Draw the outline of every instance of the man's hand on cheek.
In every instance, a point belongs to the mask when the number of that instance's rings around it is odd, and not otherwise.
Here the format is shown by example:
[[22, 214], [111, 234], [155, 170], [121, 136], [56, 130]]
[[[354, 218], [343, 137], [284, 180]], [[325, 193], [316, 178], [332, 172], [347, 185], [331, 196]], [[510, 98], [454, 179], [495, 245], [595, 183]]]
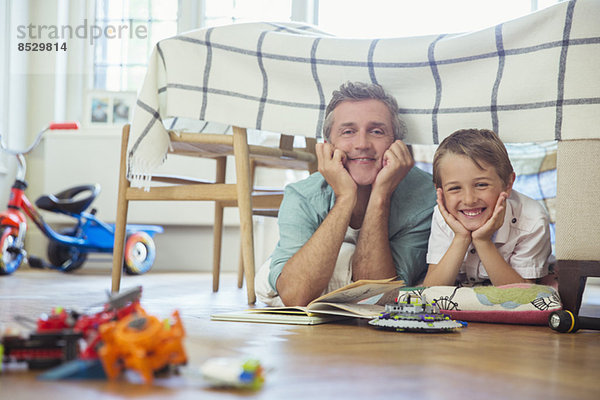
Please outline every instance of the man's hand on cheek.
[[345, 194], [355, 195], [357, 188], [356, 184], [345, 167], [347, 156], [344, 151], [335, 148], [332, 144], [326, 143], [318, 143], [316, 146], [316, 151], [318, 163], [318, 170], [323, 176], [327, 182], [333, 189], [337, 198]]
[[390, 196], [397, 186], [414, 166], [414, 161], [407, 146], [401, 141], [397, 139], [386, 151], [383, 156], [382, 163], [382, 167], [377, 176], [374, 185], [374, 190], [380, 191], [386, 195]]

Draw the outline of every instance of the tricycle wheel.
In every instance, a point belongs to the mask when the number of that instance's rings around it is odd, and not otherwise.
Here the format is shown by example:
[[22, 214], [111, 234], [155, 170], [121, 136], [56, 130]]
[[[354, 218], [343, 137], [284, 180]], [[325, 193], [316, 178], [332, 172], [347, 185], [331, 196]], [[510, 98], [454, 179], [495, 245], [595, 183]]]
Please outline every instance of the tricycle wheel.
[[22, 249], [14, 248], [14, 244], [18, 234], [18, 229], [8, 226], [4, 226], [0, 228], [1, 235], [0, 238], [0, 275], [9, 275], [18, 269], [23, 260], [24, 256]]
[[154, 262], [156, 254], [155, 244], [151, 236], [145, 232], [141, 231], [132, 234], [127, 237], [125, 245], [124, 258], [124, 268], [126, 273], [130, 275], [136, 275], [143, 274], [150, 270]]
[[[63, 272], [71, 272], [82, 267], [87, 258], [87, 253], [80, 251], [77, 247], [67, 245], [51, 240], [48, 245], [47, 252], [48, 259], [51, 264]], [[76, 232], [74, 227], [60, 231], [61, 235], [75, 236]]]

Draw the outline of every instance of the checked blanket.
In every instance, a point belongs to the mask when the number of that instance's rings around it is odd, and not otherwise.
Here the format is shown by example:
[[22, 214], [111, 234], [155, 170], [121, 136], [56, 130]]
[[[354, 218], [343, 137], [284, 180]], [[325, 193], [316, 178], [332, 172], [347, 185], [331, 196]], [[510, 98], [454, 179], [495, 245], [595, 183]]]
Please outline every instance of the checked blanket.
[[381, 84], [398, 99], [401, 117], [408, 127], [406, 142], [416, 144], [436, 144], [457, 129], [471, 127], [494, 129], [506, 143], [600, 138], [600, 0], [571, 0], [490, 28], [470, 33], [403, 38], [357, 39], [335, 37], [309, 26], [293, 23], [251, 23], [196, 30], [157, 43], [149, 62], [147, 74], [134, 111], [129, 145], [128, 176], [134, 186], [145, 186], [154, 169], [165, 160], [169, 144], [164, 121], [186, 119], [298, 135], [320, 137], [325, 108], [333, 90], [346, 81], [367, 81]]

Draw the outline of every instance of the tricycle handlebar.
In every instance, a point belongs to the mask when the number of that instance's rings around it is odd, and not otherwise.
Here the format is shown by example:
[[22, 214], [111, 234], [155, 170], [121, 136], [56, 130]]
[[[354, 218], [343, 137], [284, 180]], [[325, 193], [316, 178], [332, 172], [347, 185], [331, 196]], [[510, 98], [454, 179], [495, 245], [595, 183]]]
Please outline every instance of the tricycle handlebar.
[[75, 130], [79, 128], [79, 124], [76, 122], [60, 122], [62, 123], [52, 122], [48, 127], [48, 129], [53, 130], [65, 130], [69, 129], [71, 130]]
[[62, 123], [52, 123], [50, 124], [38, 133], [34, 141], [30, 146], [23, 150], [15, 150], [9, 149], [5, 143], [1, 134], [0, 135], [0, 148], [4, 151], [15, 156], [28, 154], [36, 147], [37, 147], [43, 135], [47, 130], [68, 129], [78, 129], [79, 127], [78, 122], [66, 122]]

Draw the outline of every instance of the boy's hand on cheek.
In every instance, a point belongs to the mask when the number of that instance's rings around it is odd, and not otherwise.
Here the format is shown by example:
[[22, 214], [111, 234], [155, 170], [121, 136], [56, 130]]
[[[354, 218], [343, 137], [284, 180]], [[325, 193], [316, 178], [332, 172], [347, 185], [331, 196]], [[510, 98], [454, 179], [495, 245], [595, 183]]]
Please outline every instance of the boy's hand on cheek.
[[333, 188], [334, 192], [338, 198], [346, 194], [355, 196], [357, 188], [356, 184], [344, 165], [347, 156], [346, 153], [339, 149], [336, 149], [332, 144], [326, 143], [318, 143], [315, 148], [318, 164], [318, 170], [323, 176], [329, 185]]
[[441, 214], [445, 221], [455, 234], [455, 236], [460, 237], [467, 238], [471, 239], [471, 232], [464, 227], [461, 222], [457, 220], [454, 216], [449, 213], [445, 206], [443, 196], [443, 191], [441, 188], [437, 188], [437, 204]]
[[506, 201], [509, 195], [505, 192], [502, 192], [499, 196], [493, 213], [489, 220], [482, 226], [478, 230], [473, 231], [472, 236], [474, 241], [476, 240], [480, 241], [487, 240], [491, 240], [492, 235], [503, 225], [506, 209]]

